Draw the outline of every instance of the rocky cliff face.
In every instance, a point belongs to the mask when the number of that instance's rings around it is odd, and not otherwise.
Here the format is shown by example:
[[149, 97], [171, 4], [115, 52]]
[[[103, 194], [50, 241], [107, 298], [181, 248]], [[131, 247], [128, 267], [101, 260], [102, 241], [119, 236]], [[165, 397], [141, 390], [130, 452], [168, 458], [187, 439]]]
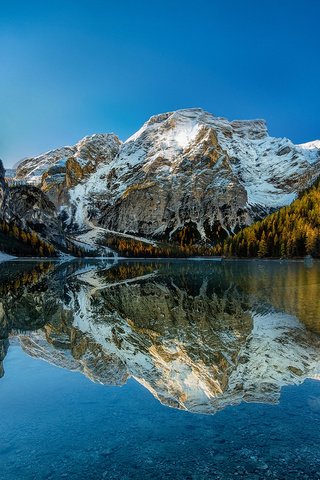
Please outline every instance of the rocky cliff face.
[[154, 116], [135, 134], [122, 144], [114, 135], [101, 135], [88, 137], [74, 147], [59, 149], [21, 163], [18, 169], [18, 176], [31, 178], [36, 171], [42, 173], [42, 187], [63, 210], [70, 227], [82, 226], [92, 222], [114, 231], [162, 239], [174, 239], [176, 232], [187, 226], [196, 239], [205, 241], [220, 238], [235, 231], [281, 206], [289, 204], [301, 190], [311, 183], [320, 173], [320, 151], [317, 142], [296, 146], [287, 139], [269, 137], [264, 120], [240, 121], [230, 121], [210, 114], [200, 109], [186, 109]]
[[5, 172], [1, 159], [0, 161], [0, 211], [2, 211], [2, 207], [6, 194], [6, 186], [4, 178]]
[[19, 218], [19, 225], [24, 229], [30, 229], [40, 234], [42, 238], [52, 241], [56, 245], [65, 245], [63, 229], [55, 206], [40, 189], [29, 185], [20, 185], [22, 186], [10, 187], [10, 209], [15, 218]]
[[[26, 232], [35, 231], [43, 239], [50, 242], [57, 246], [65, 247], [65, 236], [62, 227], [55, 205], [49, 200], [44, 192], [40, 189], [31, 185], [19, 185], [9, 187], [5, 181], [4, 174], [4, 169], [0, 160], [0, 218], [8, 224], [13, 225]], [[1, 243], [0, 244], [0, 250], [3, 250]]]

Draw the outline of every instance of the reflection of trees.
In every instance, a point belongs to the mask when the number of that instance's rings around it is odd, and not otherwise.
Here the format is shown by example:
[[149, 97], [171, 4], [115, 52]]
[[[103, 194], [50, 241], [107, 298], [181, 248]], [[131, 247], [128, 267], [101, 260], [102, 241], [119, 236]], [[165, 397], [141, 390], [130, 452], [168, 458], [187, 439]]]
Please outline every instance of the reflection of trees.
[[0, 264], [0, 292], [1, 296], [0, 305], [0, 351], [1, 373], [3, 374], [2, 362], [6, 354], [9, 345], [8, 338], [11, 332], [21, 332], [32, 331], [43, 327], [44, 325], [52, 316], [57, 309], [58, 301], [55, 290], [58, 281], [54, 279], [55, 263], [47, 262], [38, 263], [34, 262], [11, 262], [10, 265], [6, 264]]
[[155, 271], [156, 267], [156, 263], [119, 263], [112, 268], [107, 269], [103, 269], [97, 272], [100, 278], [107, 282], [117, 282], [125, 280], [142, 276]]
[[34, 264], [28, 265], [28, 262], [22, 272], [21, 270], [21, 266], [14, 263], [10, 264], [10, 268], [6, 267], [2, 272], [0, 268], [0, 295], [3, 297], [8, 294], [18, 297], [21, 293], [21, 289], [23, 292], [23, 287], [30, 287], [33, 285], [37, 285], [53, 268], [52, 263], [44, 263]]
[[240, 261], [238, 262], [226, 262], [221, 266], [225, 272], [226, 277], [231, 282], [235, 282], [246, 294], [250, 296], [254, 307], [259, 308], [262, 302], [271, 305], [275, 308], [282, 311], [295, 316], [305, 325], [307, 329], [316, 333], [320, 334], [320, 297], [319, 293], [320, 281], [320, 265], [317, 261], [308, 267], [302, 262], [278, 262], [274, 261], [266, 262], [249, 261], [245, 262]]
[[[213, 293], [221, 297], [232, 285], [237, 292], [242, 294], [254, 309], [261, 309], [262, 304], [296, 316], [311, 331], [320, 333], [320, 297], [319, 293], [320, 277], [320, 265], [315, 261], [309, 268], [302, 262], [253, 261], [209, 262], [152, 262], [152, 266], [158, 273], [158, 278], [172, 276], [176, 286], [184, 290], [191, 296], [197, 296], [203, 285], [204, 275], [208, 280], [205, 292], [209, 295]], [[130, 275], [131, 264], [121, 267], [126, 269], [128, 278]], [[138, 264], [135, 268], [144, 269], [146, 264]], [[108, 271], [110, 282], [113, 269]], [[179, 275], [174, 274], [179, 268]]]

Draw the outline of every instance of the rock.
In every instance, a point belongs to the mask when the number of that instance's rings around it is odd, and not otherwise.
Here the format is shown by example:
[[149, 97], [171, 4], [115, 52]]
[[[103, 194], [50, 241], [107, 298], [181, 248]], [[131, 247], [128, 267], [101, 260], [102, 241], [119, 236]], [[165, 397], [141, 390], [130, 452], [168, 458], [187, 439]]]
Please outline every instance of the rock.
[[20, 227], [27, 231], [30, 229], [36, 231], [44, 239], [48, 240], [56, 245], [65, 246], [64, 233], [62, 228], [62, 224], [58, 216], [57, 211], [55, 206], [40, 189], [30, 185], [23, 185], [10, 188], [10, 206], [12, 214], [19, 219]]

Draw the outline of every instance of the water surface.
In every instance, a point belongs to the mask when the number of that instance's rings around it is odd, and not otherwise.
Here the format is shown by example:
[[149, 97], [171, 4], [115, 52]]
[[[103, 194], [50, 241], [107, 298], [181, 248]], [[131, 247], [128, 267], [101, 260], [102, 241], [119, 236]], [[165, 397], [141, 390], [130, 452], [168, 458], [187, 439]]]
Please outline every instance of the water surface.
[[126, 261], [117, 263], [92, 262], [53, 263], [12, 262], [0, 265], [0, 434], [0, 466], [3, 479], [107, 479], [174, 478], [180, 479], [285, 478], [319, 479], [320, 371], [320, 289], [320, 267], [319, 263], [285, 262]]

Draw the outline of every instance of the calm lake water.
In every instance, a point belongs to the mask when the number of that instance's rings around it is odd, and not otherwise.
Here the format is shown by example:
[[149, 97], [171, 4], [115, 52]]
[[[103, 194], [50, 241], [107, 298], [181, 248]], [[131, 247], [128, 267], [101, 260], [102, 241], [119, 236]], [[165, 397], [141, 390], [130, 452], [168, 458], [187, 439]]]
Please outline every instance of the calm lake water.
[[0, 480], [41, 479], [235, 479], [320, 479], [320, 274], [320, 263], [251, 261], [227, 262], [199, 261], [156, 261], [78, 262], [59, 264], [52, 262], [13, 262], [0, 264]]

